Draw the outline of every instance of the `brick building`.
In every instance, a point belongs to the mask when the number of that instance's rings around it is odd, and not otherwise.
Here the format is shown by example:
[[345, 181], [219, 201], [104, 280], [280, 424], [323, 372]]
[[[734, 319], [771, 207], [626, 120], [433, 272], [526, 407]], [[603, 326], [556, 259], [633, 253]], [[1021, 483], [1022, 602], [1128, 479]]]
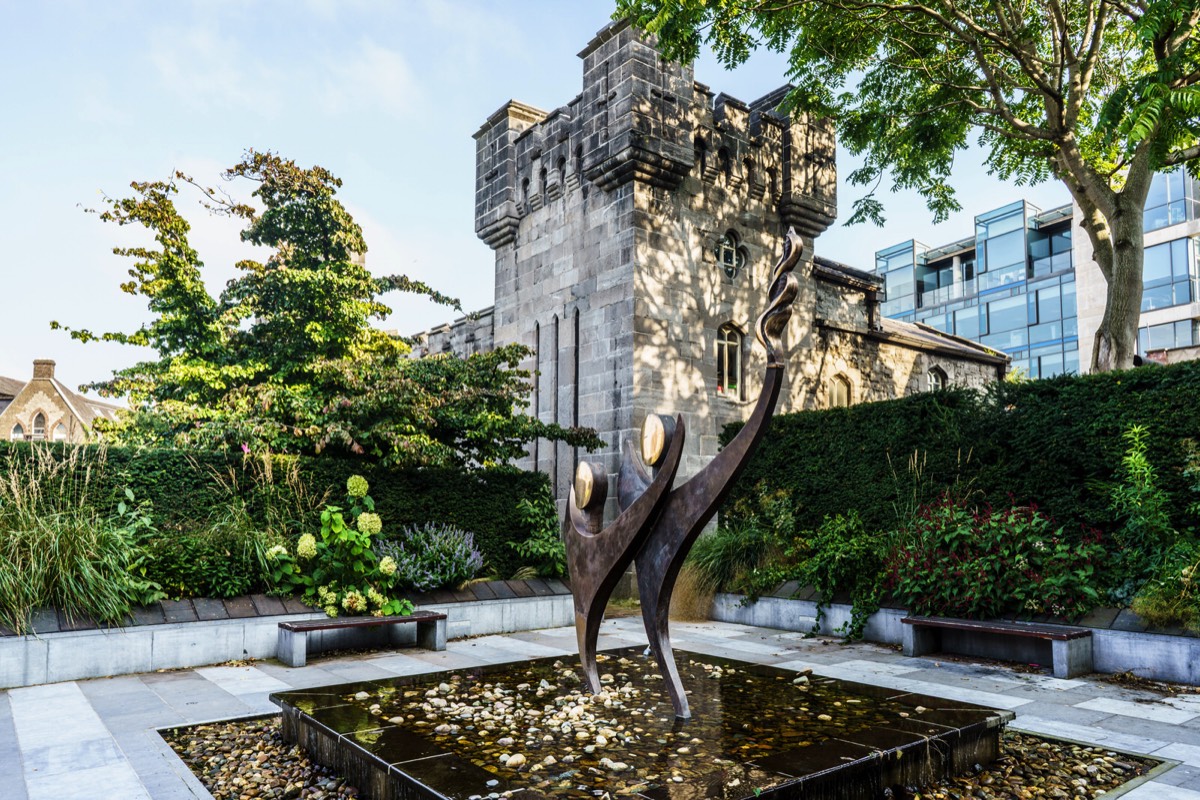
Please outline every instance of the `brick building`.
[[89, 439], [93, 423], [97, 418], [114, 419], [121, 409], [117, 406], [86, 398], [70, 390], [55, 377], [55, 362], [51, 360], [34, 360], [33, 365], [33, 377], [28, 382], [0, 376], [0, 436], [10, 441], [57, 441], [80, 442]]

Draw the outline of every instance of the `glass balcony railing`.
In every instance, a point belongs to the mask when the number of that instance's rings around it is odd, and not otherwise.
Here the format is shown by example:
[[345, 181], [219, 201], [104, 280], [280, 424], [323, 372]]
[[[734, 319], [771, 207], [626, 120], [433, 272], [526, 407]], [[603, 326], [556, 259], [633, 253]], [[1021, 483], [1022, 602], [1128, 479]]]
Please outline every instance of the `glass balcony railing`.
[[981, 274], [977, 279], [980, 293], [1007, 285], [1026, 281], [1026, 267], [1024, 263], [1020, 263]]

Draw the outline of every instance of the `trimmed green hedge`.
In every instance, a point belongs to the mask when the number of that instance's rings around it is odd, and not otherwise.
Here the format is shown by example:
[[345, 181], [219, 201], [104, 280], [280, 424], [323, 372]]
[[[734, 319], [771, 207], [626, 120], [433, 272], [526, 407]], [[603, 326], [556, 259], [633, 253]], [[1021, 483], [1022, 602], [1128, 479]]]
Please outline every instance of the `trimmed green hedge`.
[[[753, 510], [759, 490], [785, 491], [795, 508], [797, 529], [816, 529], [825, 517], [856, 509], [869, 528], [893, 529], [903, 512], [951, 487], [997, 507], [1034, 503], [1070, 531], [1085, 523], [1108, 533], [1120, 524], [1109, 509], [1108, 485], [1115, 479], [1125, 447], [1121, 433], [1137, 423], [1149, 428], [1149, 456], [1160, 475], [1160, 485], [1173, 499], [1173, 520], [1178, 528], [1186, 527], [1186, 506], [1197, 499], [1184, 472], [1191, 440], [1200, 440], [1200, 361], [1164, 367], [1149, 366], [1121, 372], [995, 385], [985, 393], [951, 390], [850, 407], [781, 415], [774, 419], [766, 437], [732, 492], [723, 510], [732, 520]], [[721, 444], [727, 443], [742, 426], [738, 423], [725, 427]], [[921, 465], [919, 479], [908, 466], [913, 454]]]
[[[346, 479], [360, 473], [370, 482], [370, 493], [385, 524], [384, 536], [410, 523], [441, 522], [475, 533], [475, 541], [489, 567], [505, 578], [522, 565], [520, 559], [507, 542], [527, 540], [530, 532], [517, 513], [517, 502], [550, 492], [547, 475], [505, 468], [468, 473], [449, 469], [392, 469], [349, 459], [272, 456], [273, 493], [263, 489], [264, 464], [260, 458], [215, 452], [188, 452], [176, 450], [137, 450], [106, 448], [107, 466], [102, 475], [113, 508], [129, 487], [138, 501], [151, 500], [155, 525], [162, 530], [198, 530], [229, 506], [231, 490], [245, 501], [253, 519], [260, 520], [272, 495], [278, 512], [279, 500], [298, 490], [310, 498], [309, 505], [326, 496], [331, 504], [344, 504]], [[9, 471], [11, 456], [34, 445], [0, 441], [0, 474]], [[306, 518], [301, 514], [289, 519], [294, 530], [315, 532], [320, 527], [315, 515]], [[285, 475], [298, 467], [299, 487], [289, 484]], [[66, 450], [71, 445], [38, 445]], [[293, 505], [298, 510], [306, 504], [298, 501]]]

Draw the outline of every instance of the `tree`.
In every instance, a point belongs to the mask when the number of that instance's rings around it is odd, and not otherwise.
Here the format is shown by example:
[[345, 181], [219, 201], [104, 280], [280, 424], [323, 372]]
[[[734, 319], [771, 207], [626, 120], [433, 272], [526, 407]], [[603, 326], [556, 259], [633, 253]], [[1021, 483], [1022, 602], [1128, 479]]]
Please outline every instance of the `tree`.
[[973, 132], [988, 152], [988, 171], [1021, 184], [1059, 178], [1082, 210], [1082, 224], [1108, 288], [1104, 315], [1096, 336], [1092, 370], [1131, 367], [1136, 350], [1142, 290], [1143, 209], [1153, 172], [1184, 165], [1195, 175], [1200, 149], [1200, 61], [1195, 34], [1200, 8], [1193, 0], [724, 0], [617, 0], [618, 15], [630, 16], [638, 27], [656, 35], [668, 56], [690, 61], [706, 41], [726, 66], [743, 63], [758, 45], [789, 54], [793, 89], [784, 107], [830, 117], [850, 152], [865, 158], [850, 180], [873, 188], [856, 203], [850, 221], [882, 221], [882, 207], [873, 190], [888, 172], [897, 188], [916, 189], [926, 200], [937, 222], [959, 207], [950, 183], [955, 153], [965, 148]]
[[[402, 275], [375, 277], [365, 267], [366, 246], [360, 228], [335, 196], [342, 182], [320, 166], [305, 169], [272, 153], [248, 151], [242, 161], [222, 174], [226, 180], [251, 180], [260, 210], [215, 188], [204, 188], [180, 172], [167, 181], [134, 182], [132, 198], [107, 198], [100, 219], [120, 225], [141, 225], [153, 234], [157, 247], [116, 247], [113, 252], [135, 260], [122, 291], [146, 297], [153, 319], [132, 333], [69, 330], [72, 337], [86, 342], [98, 339], [154, 348], [157, 358], [138, 363], [90, 386], [106, 396], [129, 395], [134, 411], [109, 432], [119, 441], [132, 444], [254, 448], [290, 453], [341, 452], [402, 464], [487, 465], [518, 458], [527, 442], [539, 436], [593, 448], [600, 442], [593, 432], [544, 424], [516, 411], [530, 392], [529, 373], [516, 368], [528, 349], [515, 345], [467, 358], [408, 359], [409, 344], [370, 325], [391, 313], [380, 297], [391, 291], [413, 292], [461, 310], [460, 303]], [[203, 263], [188, 241], [189, 225], [174, 205], [182, 185], [199, 189], [207, 210], [245, 220], [241, 239], [274, 250], [265, 264], [247, 260], [237, 264], [239, 273], [216, 298], [208, 293], [202, 277]]]

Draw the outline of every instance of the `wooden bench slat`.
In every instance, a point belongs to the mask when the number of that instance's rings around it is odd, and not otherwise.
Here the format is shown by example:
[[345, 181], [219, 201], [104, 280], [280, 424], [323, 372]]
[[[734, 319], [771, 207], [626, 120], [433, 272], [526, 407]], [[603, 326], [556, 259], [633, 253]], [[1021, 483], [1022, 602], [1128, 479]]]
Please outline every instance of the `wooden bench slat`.
[[970, 631], [982, 633], [992, 633], [1042, 639], [1065, 641], [1092, 636], [1092, 629], [1032, 623], [1025, 623], [994, 621], [982, 621], [947, 618], [911, 616], [902, 619], [902, 623], [916, 626]]
[[437, 612], [419, 612], [414, 614], [405, 616], [361, 617], [333, 618], [292, 622], [280, 622], [278, 627], [291, 631], [310, 631], [357, 627], [364, 627], [397, 624], [409, 622], [426, 622], [447, 619], [446, 614]]

